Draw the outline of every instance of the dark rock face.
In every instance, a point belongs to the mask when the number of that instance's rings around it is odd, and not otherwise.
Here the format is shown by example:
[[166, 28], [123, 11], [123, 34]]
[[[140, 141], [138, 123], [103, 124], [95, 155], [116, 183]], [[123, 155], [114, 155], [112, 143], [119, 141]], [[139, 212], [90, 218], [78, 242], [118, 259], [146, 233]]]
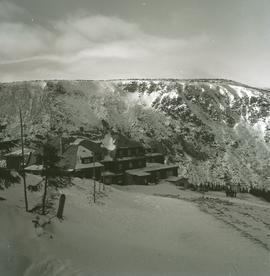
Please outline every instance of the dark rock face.
[[236, 82], [225, 80], [115, 80], [113, 81], [43, 81], [23, 82], [0, 84], [0, 117], [8, 121], [8, 132], [13, 136], [18, 134], [18, 107], [20, 106], [23, 112], [28, 137], [53, 129], [55, 131], [76, 131], [80, 128], [93, 133], [98, 137], [104, 130], [102, 122], [106, 122], [112, 130], [118, 131], [149, 144], [154, 144], [169, 157], [169, 160], [179, 162], [182, 174], [188, 177], [190, 182], [197, 184], [209, 182], [219, 185], [224, 185], [224, 175], [230, 175], [230, 181], [236, 183], [270, 188], [270, 148], [270, 91], [247, 86]]

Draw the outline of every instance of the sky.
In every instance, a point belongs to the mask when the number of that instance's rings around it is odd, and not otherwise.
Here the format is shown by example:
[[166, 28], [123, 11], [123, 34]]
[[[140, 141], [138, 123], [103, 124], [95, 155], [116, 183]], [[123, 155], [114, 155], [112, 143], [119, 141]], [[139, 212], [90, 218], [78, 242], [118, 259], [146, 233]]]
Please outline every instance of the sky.
[[230, 79], [261, 87], [270, 87], [270, 0], [129, 0], [14, 0], [4, 1], [0, 0], [0, 81], [4, 82], [20, 80], [43, 79], [104, 79], [137, 78], [221, 78]]

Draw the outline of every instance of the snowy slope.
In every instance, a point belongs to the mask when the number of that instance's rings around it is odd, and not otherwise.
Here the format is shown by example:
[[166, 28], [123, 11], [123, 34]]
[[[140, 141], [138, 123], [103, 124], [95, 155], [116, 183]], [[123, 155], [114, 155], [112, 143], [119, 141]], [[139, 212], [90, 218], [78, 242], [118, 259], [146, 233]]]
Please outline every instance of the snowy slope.
[[56, 218], [52, 218], [52, 223], [45, 227], [42, 234], [34, 228], [32, 221], [35, 215], [30, 213], [26, 214], [23, 209], [23, 195], [20, 185], [11, 188], [4, 193], [7, 200], [0, 202], [1, 209], [0, 216], [1, 221], [0, 236], [0, 275], [11, 276], [19, 275], [28, 276], [59, 276], [118, 275], [254, 275], [267, 275], [269, 255], [268, 251], [242, 236], [231, 227], [200, 211], [194, 204], [185, 201], [122, 191], [107, 186], [106, 196], [98, 199], [98, 204], [89, 203], [89, 196], [93, 191], [93, 183], [84, 180], [74, 179], [75, 186], [62, 190], [66, 195], [66, 203], [64, 213], [64, 221], [60, 222]]

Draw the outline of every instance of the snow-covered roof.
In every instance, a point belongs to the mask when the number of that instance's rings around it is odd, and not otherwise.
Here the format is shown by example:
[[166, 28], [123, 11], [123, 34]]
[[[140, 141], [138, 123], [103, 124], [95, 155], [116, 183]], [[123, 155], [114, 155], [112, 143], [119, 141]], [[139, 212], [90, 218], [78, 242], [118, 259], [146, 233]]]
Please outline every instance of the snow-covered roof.
[[26, 166], [25, 171], [42, 171], [43, 169], [43, 165], [32, 165], [27, 167]]
[[60, 161], [59, 164], [60, 167], [67, 170], [78, 170], [90, 168], [99, 167], [103, 167], [103, 165], [98, 162], [92, 162], [84, 164], [81, 160], [85, 158], [89, 158], [93, 159], [94, 155], [94, 153], [79, 143], [80, 144], [74, 145], [75, 144], [72, 145], [64, 152], [63, 157]]
[[170, 165], [167, 165], [159, 163], [147, 163], [147, 166], [143, 168], [128, 170], [126, 171], [128, 174], [140, 176], [147, 176], [149, 172], [161, 170], [165, 169], [178, 168], [178, 165], [174, 164]]
[[[16, 150], [12, 152], [5, 154], [6, 158], [8, 156], [21, 156], [22, 154], [22, 149], [17, 149], [19, 150]], [[35, 151], [32, 149], [25, 148], [24, 151], [24, 155], [28, 155], [33, 152]]]
[[71, 145], [78, 145], [85, 139], [79, 138], [78, 138], [73, 142], [69, 144]]
[[75, 170], [79, 170], [91, 168], [102, 167], [104, 166], [100, 163], [98, 162], [93, 162], [91, 163], [83, 164], [81, 163], [77, 163], [75, 167]]

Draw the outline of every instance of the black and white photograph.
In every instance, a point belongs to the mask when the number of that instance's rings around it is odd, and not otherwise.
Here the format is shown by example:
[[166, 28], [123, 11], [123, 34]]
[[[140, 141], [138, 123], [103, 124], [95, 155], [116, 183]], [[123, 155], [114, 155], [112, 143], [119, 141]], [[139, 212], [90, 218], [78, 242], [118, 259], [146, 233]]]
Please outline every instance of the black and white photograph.
[[5, 0], [0, 0], [0, 276], [270, 276], [270, 0]]

